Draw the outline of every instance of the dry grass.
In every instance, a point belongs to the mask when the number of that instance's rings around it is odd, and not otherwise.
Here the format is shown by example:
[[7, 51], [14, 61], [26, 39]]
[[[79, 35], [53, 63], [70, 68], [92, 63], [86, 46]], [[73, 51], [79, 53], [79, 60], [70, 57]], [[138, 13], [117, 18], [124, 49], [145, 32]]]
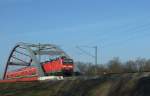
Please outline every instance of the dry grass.
[[[134, 74], [133, 77], [130, 73], [130, 77], [129, 75], [117, 77], [117, 76], [102, 77], [100, 78], [89, 80], [84, 80], [80, 79], [74, 80], [56, 81], [50, 82], [43, 82], [27, 83], [23, 83], [5, 84], [0, 84], [0, 96], [150, 96], [150, 77], [148, 77], [139, 78], [137, 74], [137, 78]], [[143, 93], [147, 92], [146, 93], [146, 94]], [[139, 76], [141, 77], [141, 75]], [[140, 91], [137, 91], [138, 90]]]

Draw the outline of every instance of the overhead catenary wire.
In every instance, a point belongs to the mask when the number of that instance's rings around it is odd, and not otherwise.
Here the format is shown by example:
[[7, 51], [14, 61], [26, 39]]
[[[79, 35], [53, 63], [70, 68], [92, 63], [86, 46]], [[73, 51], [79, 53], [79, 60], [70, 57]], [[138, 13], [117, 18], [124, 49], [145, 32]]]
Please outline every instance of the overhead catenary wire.
[[97, 40], [101, 41], [105, 41], [105, 42], [109, 40], [110, 36], [112, 37], [112, 35], [123, 35], [123, 33], [126, 37], [126, 34], [131, 34], [131, 35], [135, 33], [136, 30], [136, 34], [138, 30], [142, 30], [148, 28], [149, 30], [150, 24], [150, 23], [147, 19], [146, 23], [143, 23], [139, 22], [140, 24], [135, 23], [133, 26], [132, 24], [130, 28], [126, 28], [126, 27], [122, 29], [119, 28], [115, 30], [110, 31], [102, 32], [104, 34], [99, 35], [102, 37], [95, 40], [97, 41]]
[[[150, 36], [149, 31], [147, 29], [146, 31], [142, 31], [142, 35], [140, 30], [138, 33], [137, 31], [133, 34], [131, 35], [133, 36], [130, 35], [123, 40], [118, 41], [110, 43], [110, 44], [103, 45], [102, 48], [103, 48], [106, 47], [104, 48], [113, 46], [117, 45], [121, 45], [125, 43], [127, 43], [127, 41], [135, 40], [136, 39], [140, 39], [140, 37], [145, 38], [143, 37]], [[139, 35], [141, 36], [138, 36]]]

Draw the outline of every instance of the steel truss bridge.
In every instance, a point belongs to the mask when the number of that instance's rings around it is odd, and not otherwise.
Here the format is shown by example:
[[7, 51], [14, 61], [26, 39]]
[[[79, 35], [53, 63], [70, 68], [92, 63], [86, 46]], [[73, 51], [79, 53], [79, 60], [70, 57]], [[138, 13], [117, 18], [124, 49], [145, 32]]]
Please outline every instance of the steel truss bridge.
[[41, 61], [42, 57], [40, 57], [45, 55], [54, 56], [65, 56], [69, 58], [70, 58], [64, 51], [57, 46], [53, 44], [34, 44], [24, 43], [20, 42], [22, 43], [18, 43], [15, 45], [10, 53], [4, 72], [3, 79], [5, 79], [9, 68], [13, 67], [11, 66], [15, 66], [19, 67], [17, 66], [25, 67], [34, 66], [38, 69], [38, 73], [39, 77], [40, 77], [44, 76], [44, 72], [41, 66]]

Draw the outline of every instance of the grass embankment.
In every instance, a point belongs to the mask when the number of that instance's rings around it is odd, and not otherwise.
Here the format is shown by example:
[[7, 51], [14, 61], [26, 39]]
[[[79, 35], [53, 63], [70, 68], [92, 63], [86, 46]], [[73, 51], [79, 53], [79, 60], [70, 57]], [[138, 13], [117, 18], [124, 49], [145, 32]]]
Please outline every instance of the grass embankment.
[[106, 76], [89, 80], [82, 79], [72, 80], [57, 81], [45, 82], [24, 83], [3, 84], [0, 84], [0, 96], [150, 96], [150, 77], [141, 77], [141, 75], [133, 75], [129, 74], [131, 75], [118, 76], [112, 75], [114, 76]]

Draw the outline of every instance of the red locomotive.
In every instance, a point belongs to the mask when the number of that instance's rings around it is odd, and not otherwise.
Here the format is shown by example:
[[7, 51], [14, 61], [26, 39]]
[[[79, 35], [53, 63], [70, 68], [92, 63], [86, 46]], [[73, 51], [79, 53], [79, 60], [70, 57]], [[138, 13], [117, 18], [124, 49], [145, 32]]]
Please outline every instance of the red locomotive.
[[[41, 65], [46, 76], [61, 76], [59, 75], [63, 76], [61, 75], [65, 76], [72, 75], [73, 73], [74, 66], [73, 61], [72, 59], [69, 59], [65, 57], [60, 57], [55, 59], [54, 59], [50, 61], [48, 61], [41, 63]], [[15, 71], [9, 72], [7, 72], [6, 77], [6, 79], [11, 79], [22, 78], [37, 77], [38, 75], [37, 68], [35, 67], [26, 67]]]
[[73, 62], [73, 60], [71, 59], [69, 59], [65, 57], [60, 57], [62, 58], [56, 58], [55, 60], [44, 62], [42, 65], [44, 71], [46, 75], [72, 75], [74, 67]]

